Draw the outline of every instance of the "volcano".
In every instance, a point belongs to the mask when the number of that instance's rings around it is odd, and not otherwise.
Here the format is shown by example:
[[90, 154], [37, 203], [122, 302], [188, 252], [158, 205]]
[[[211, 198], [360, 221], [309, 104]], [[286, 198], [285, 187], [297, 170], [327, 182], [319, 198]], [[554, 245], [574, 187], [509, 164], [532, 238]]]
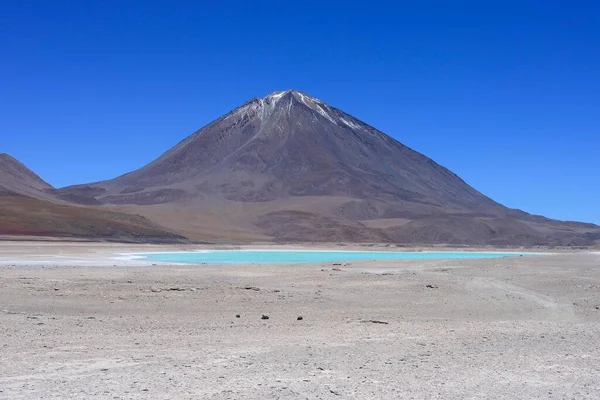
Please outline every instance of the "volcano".
[[502, 206], [470, 186], [451, 171], [356, 118], [300, 91], [288, 90], [253, 99], [205, 126], [144, 167], [111, 180], [59, 189], [57, 195], [84, 203], [111, 205], [126, 211], [138, 213], [194, 239], [231, 241], [270, 241], [436, 243], [475, 245], [586, 245], [599, 239], [600, 227], [592, 224], [556, 221]]

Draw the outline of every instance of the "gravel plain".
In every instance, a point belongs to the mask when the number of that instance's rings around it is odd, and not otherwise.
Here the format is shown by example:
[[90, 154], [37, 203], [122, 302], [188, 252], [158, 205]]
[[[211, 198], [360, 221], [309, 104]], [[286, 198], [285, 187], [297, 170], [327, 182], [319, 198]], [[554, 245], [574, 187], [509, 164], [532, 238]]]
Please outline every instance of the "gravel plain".
[[130, 399], [452, 399], [600, 399], [600, 254], [591, 252], [561, 253], [534, 256], [475, 260], [414, 260], [282, 265], [160, 265], [128, 260], [121, 253], [162, 249], [161, 247], [82, 243], [0, 243], [0, 399], [58, 399], [69, 398]]

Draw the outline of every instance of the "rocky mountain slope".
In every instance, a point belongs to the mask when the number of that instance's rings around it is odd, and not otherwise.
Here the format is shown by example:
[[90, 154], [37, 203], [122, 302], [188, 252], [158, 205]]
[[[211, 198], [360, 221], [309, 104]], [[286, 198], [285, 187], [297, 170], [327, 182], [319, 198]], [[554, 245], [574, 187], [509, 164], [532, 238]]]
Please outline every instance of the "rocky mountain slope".
[[169, 232], [142, 216], [126, 214], [99, 207], [87, 207], [65, 203], [57, 198], [54, 188], [14, 158], [6, 154], [0, 154], [0, 235], [21, 236], [41, 236], [103, 240], [147, 242], [170, 242], [184, 240], [182, 236]]
[[304, 93], [290, 90], [251, 100], [199, 130], [146, 166], [112, 180], [60, 189], [57, 194], [85, 203], [117, 205], [123, 209], [140, 213], [194, 238], [218, 240], [349, 241], [376, 241], [385, 242], [516, 245], [555, 244], [586, 244], [596, 240], [600, 228], [594, 225], [555, 221], [506, 208], [480, 193], [446, 168], [350, 115]]
[[53, 187], [46, 182], [20, 162], [6, 153], [0, 155], [0, 193], [7, 193], [46, 198], [50, 196], [45, 192]]

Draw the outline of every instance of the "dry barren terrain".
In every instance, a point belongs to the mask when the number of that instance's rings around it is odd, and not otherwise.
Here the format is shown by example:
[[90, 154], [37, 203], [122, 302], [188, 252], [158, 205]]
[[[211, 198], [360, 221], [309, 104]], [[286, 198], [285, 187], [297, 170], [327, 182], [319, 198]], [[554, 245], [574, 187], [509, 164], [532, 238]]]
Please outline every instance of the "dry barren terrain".
[[120, 253], [156, 248], [147, 246], [135, 248], [113, 245], [42, 243], [1, 243], [0, 256], [0, 399], [83, 398], [128, 399], [132, 398], [281, 399], [411, 398], [415, 399], [524, 398], [553, 399], [600, 398], [600, 253], [574, 253], [484, 260], [378, 261], [331, 264], [199, 266], [154, 265], [114, 259]]
[[180, 242], [186, 240], [183, 236], [170, 232], [153, 222], [139, 215], [112, 211], [107, 209], [65, 204], [17, 195], [0, 193], [0, 235], [25, 236], [42, 236], [58, 238], [72, 238], [96, 240], [114, 240], [124, 242]]

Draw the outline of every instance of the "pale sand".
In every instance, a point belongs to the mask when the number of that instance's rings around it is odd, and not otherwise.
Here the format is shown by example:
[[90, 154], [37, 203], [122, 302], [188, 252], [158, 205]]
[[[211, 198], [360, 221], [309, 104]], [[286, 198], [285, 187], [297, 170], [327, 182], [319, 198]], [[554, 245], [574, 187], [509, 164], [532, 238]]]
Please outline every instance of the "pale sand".
[[[553, 398], [600, 398], [600, 254], [585, 252], [485, 260], [456, 260], [355, 262], [340, 266], [326, 264], [242, 266], [183, 266], [153, 265], [140, 261], [114, 260], [122, 253], [162, 250], [163, 246], [130, 246], [101, 244], [21, 243], [0, 243], [0, 398], [93, 398], [322, 399], [372, 398], [378, 399]], [[263, 313], [271, 319], [260, 320]]]

